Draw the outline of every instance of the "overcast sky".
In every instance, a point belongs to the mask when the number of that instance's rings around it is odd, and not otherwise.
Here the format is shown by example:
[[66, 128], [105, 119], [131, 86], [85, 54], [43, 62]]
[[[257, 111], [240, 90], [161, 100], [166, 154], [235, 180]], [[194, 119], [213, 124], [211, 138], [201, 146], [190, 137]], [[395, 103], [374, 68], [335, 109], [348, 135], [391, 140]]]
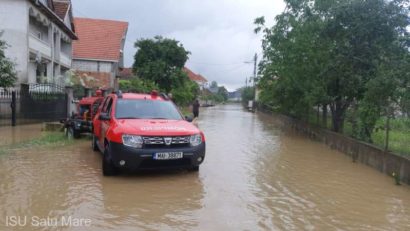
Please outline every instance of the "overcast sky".
[[73, 0], [74, 17], [85, 17], [118, 20], [129, 22], [129, 26], [125, 51], [125, 66], [131, 66], [133, 62], [133, 56], [136, 51], [133, 44], [137, 39], [146, 38], [151, 38], [158, 35], [180, 41], [191, 54], [186, 66], [195, 72], [201, 74], [210, 81], [216, 80], [219, 85], [225, 85], [231, 91], [243, 86], [246, 78], [252, 75], [254, 65], [243, 63], [247, 61], [251, 61], [255, 53], [261, 54], [261, 35], [255, 35], [253, 21], [256, 17], [264, 16], [271, 25], [275, 16], [284, 10], [283, 0], [154, 0]]

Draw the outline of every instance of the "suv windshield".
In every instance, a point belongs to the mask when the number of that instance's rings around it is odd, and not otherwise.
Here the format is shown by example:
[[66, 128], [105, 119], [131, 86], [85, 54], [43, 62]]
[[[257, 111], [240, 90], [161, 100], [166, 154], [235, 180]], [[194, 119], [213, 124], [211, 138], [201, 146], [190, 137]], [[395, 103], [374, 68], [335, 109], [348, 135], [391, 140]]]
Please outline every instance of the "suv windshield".
[[118, 99], [116, 107], [116, 119], [156, 119], [179, 120], [183, 119], [181, 115], [172, 102], [166, 101], [149, 100], [127, 99]]

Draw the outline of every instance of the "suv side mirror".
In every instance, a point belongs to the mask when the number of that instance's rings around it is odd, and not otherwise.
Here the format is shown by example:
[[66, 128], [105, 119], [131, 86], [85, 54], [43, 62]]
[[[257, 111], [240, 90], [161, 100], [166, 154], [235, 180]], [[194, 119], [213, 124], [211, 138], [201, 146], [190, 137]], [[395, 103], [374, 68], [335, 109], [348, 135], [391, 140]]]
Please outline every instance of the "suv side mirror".
[[185, 120], [189, 122], [192, 122], [193, 120], [194, 119], [190, 116], [185, 116]]
[[100, 113], [99, 118], [97, 119], [104, 121], [109, 121], [111, 119], [108, 113]]

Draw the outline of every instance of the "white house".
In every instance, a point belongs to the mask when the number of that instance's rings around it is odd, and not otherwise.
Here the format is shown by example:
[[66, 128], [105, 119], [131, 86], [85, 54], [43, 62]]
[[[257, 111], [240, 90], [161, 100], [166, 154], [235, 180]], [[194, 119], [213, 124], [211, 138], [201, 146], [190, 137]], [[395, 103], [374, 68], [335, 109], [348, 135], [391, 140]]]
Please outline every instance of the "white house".
[[194, 81], [199, 87], [201, 91], [205, 89], [208, 85], [208, 82], [206, 78], [199, 74], [194, 73], [193, 71], [186, 67], [184, 67], [183, 70], [188, 76], [190, 80]]
[[73, 18], [71, 4], [71, 0], [0, 0], [0, 31], [4, 32], [0, 39], [5, 40], [9, 46], [6, 50], [6, 56], [16, 63], [16, 69], [18, 73], [18, 80], [17, 85], [24, 83], [55, 83], [61, 85], [65, 84], [65, 74], [71, 68], [72, 60], [72, 41], [77, 39], [73, 22]]

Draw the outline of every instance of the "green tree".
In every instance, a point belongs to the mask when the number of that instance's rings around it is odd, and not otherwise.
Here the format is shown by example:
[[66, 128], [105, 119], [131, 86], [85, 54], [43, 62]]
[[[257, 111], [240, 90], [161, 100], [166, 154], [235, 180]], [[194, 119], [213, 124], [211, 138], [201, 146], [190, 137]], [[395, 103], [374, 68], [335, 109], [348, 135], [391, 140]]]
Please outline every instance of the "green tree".
[[134, 59], [133, 70], [136, 75], [143, 80], [148, 80], [152, 81], [159, 86], [159, 87], [167, 92], [171, 92], [172, 88], [179, 88], [185, 85], [187, 78], [186, 74], [182, 70], [188, 58], [189, 52], [184, 49], [183, 45], [178, 42], [178, 41], [157, 36], [153, 39], [143, 39], [139, 40], [135, 43], [135, 47], [139, 50], [135, 53]]
[[218, 91], [217, 95], [221, 96], [219, 97], [223, 99], [223, 101], [227, 101], [228, 99], [228, 93], [227, 89], [223, 86], [219, 86], [221, 87], [218, 87]]
[[147, 93], [151, 92], [153, 90], [157, 90], [159, 89], [158, 85], [153, 82], [154, 81], [147, 80], [143, 80], [137, 77], [134, 77], [129, 80], [120, 80], [119, 83], [119, 89], [125, 92]]
[[173, 99], [177, 104], [182, 106], [186, 106], [192, 103], [198, 96], [199, 92], [199, 88], [197, 84], [195, 82], [188, 80], [189, 81], [185, 81], [183, 85], [173, 89], [171, 91]]
[[254, 87], [244, 87], [240, 89], [241, 93], [242, 102], [243, 104], [247, 104], [248, 102], [249, 101], [254, 99]]
[[216, 81], [212, 81], [210, 85], [210, 89], [211, 88], [213, 89], [218, 88], [218, 83]]
[[[337, 132], [342, 132], [346, 113], [354, 102], [358, 105], [359, 123], [359, 133], [368, 138], [374, 126], [374, 120], [379, 118], [388, 100], [395, 99], [400, 102], [404, 102], [404, 97], [395, 95], [400, 86], [404, 96], [404, 91], [403, 68], [410, 66], [408, 61], [398, 63], [390, 60], [403, 60], [409, 50], [408, 46], [409, 42], [406, 28], [409, 24], [408, 9], [404, 6], [405, 0], [397, 0], [393, 1], [379, 0], [370, 1], [360, 0], [335, 1], [331, 0], [284, 0], [287, 6], [285, 11], [276, 17], [276, 24], [271, 28], [266, 28], [263, 24], [265, 19], [259, 18], [254, 21], [257, 25], [256, 32], [263, 31], [264, 35], [263, 44], [264, 58], [260, 65], [262, 78], [259, 85], [262, 89], [261, 100], [272, 108], [299, 118], [307, 117], [312, 109], [317, 106], [329, 107], [332, 115], [332, 129]], [[395, 73], [390, 72], [395, 69], [400, 70]], [[378, 100], [373, 100], [374, 96], [378, 96]]]
[[[7, 45], [5, 41], [0, 40], [0, 88], [5, 88], [14, 86], [15, 83], [17, 79], [17, 73], [15, 69], [15, 65], [10, 59], [5, 56], [5, 50], [7, 47]], [[0, 37], [1, 35], [3, 33], [0, 33]]]

